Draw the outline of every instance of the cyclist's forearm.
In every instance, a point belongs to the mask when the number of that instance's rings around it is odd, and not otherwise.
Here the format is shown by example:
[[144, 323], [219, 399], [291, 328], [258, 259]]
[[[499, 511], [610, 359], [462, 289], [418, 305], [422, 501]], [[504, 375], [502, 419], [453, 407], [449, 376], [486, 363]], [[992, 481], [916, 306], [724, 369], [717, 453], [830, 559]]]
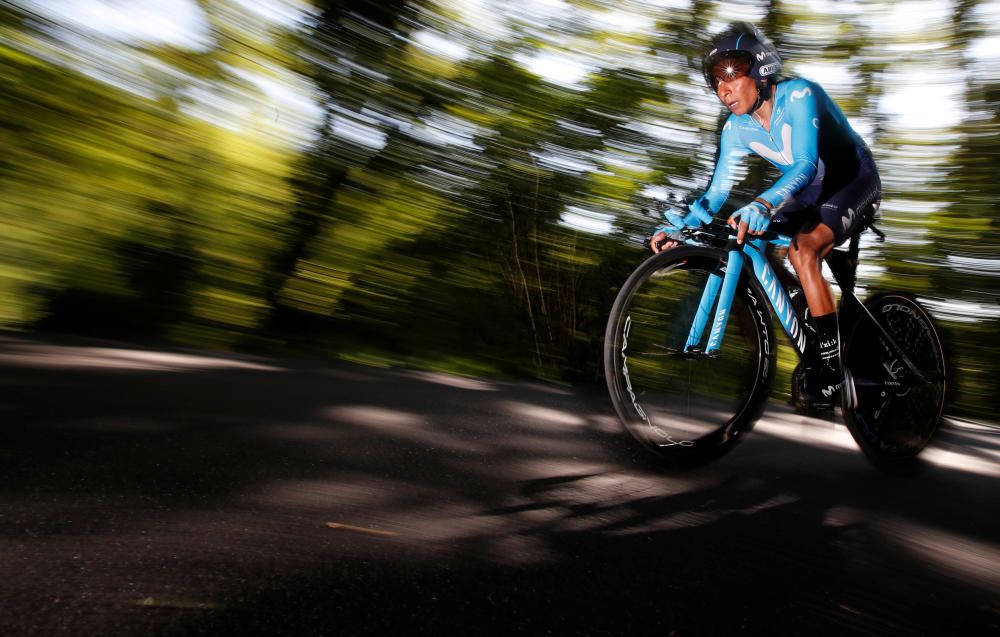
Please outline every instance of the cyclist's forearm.
[[736, 180], [736, 172], [746, 155], [748, 151], [736, 135], [734, 127], [728, 123], [723, 130], [720, 143], [719, 154], [711, 181], [707, 189], [703, 195], [704, 205], [713, 215], [717, 214], [727, 199]]
[[730, 194], [734, 180], [734, 169], [730, 161], [720, 161], [717, 167], [709, 186], [702, 196], [703, 205], [714, 215], [720, 210]]
[[795, 196], [795, 194], [810, 184], [816, 176], [817, 172], [816, 164], [807, 160], [799, 160], [768, 189], [759, 195], [759, 198], [770, 204], [771, 209], [776, 209]]
[[727, 183], [727, 187], [711, 187], [703, 194], [702, 199], [706, 208], [714, 215], [720, 210], [725, 202], [728, 198], [730, 191]]

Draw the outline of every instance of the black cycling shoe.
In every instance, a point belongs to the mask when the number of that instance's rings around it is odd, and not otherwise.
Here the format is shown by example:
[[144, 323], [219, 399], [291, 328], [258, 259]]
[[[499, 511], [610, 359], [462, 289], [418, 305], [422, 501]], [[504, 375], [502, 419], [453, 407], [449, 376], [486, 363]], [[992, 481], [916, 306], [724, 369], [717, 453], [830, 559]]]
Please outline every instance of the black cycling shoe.
[[808, 414], [820, 412], [831, 411], [840, 398], [840, 391], [844, 384], [844, 374], [830, 365], [806, 366], [800, 363], [792, 374], [792, 403], [799, 412]]
[[839, 393], [843, 385], [844, 379], [842, 370], [837, 366], [823, 364], [817, 366], [803, 367], [800, 375], [799, 392], [799, 403], [807, 409], [818, 410], [831, 410], [839, 398]]

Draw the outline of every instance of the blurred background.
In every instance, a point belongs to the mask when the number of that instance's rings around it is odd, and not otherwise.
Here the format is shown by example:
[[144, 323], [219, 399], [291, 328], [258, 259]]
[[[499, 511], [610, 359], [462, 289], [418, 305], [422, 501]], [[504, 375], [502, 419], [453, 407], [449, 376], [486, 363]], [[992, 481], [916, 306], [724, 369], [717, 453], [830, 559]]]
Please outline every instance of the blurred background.
[[[648, 201], [700, 191], [710, 179], [723, 109], [700, 79], [700, 58], [706, 40], [732, 20], [753, 20], [771, 36], [784, 56], [786, 75], [801, 75], [824, 84], [872, 148], [882, 172], [885, 243], [863, 242], [861, 287], [911, 291], [930, 307], [947, 337], [957, 381], [952, 413], [995, 419], [1000, 312], [1000, 178], [1000, 1], [800, 1], [718, 2], [663, 0], [0, 0], [0, 330], [97, 336], [180, 346], [291, 353], [470, 374], [535, 377], [564, 382], [599, 381], [603, 327], [615, 292], [644, 254], [644, 238], [659, 220], [643, 210]], [[752, 162], [732, 202], [746, 202], [774, 173]], [[782, 370], [786, 377], [793, 362], [787, 349]]]

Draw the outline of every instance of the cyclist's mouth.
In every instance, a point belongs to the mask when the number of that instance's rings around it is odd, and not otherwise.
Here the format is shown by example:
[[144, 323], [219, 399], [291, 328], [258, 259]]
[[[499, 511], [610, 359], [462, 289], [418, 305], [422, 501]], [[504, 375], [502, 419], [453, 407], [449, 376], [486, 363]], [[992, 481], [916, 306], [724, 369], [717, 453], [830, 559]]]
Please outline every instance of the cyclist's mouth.
[[734, 100], [727, 105], [733, 112], [739, 103], [739, 101], [738, 100]]

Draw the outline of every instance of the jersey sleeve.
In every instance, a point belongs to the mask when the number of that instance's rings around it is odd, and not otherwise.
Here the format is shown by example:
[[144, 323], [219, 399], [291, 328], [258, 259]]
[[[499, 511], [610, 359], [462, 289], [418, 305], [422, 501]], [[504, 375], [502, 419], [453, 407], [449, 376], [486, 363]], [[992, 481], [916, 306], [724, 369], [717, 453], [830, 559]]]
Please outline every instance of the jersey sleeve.
[[791, 165], [773, 185], [759, 196], [777, 209], [813, 181], [817, 173], [819, 162], [819, 97], [817, 89], [812, 86], [807, 81], [790, 81], [788, 87], [787, 107], [788, 117], [781, 131], [773, 131], [782, 136], [782, 144], [791, 150]]
[[727, 199], [735, 180], [736, 171], [747, 154], [749, 150], [740, 138], [736, 125], [729, 119], [724, 126], [720, 140], [719, 155], [713, 176], [709, 186], [703, 196], [706, 206], [713, 215], [719, 211]]

